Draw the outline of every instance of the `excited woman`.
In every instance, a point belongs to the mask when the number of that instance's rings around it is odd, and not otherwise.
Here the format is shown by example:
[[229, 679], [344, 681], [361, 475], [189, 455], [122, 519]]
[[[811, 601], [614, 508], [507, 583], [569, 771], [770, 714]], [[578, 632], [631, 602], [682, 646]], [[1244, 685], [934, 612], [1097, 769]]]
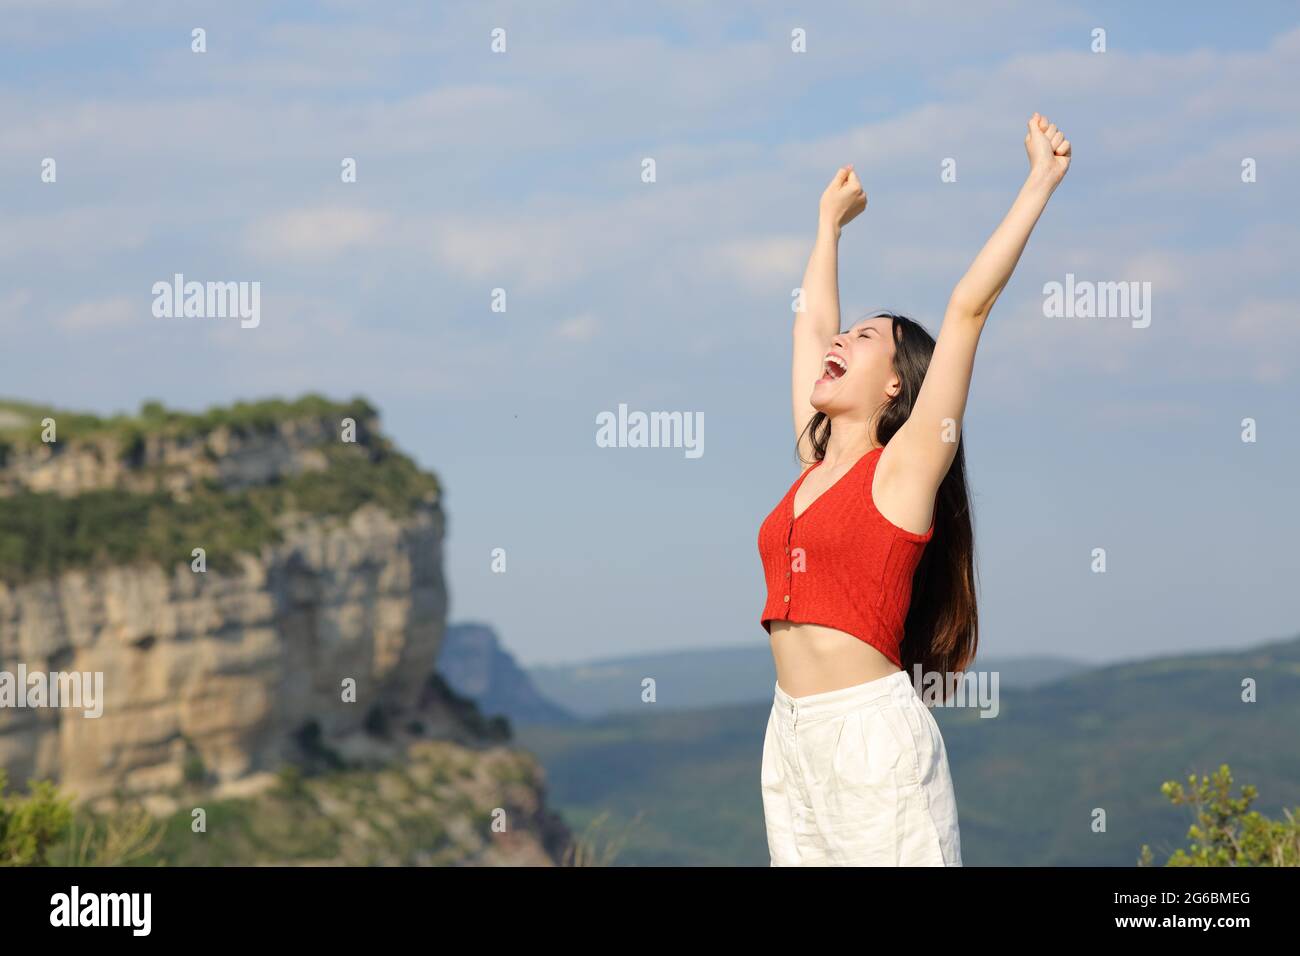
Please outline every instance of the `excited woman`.
[[761, 785], [771, 865], [962, 865], [955, 791], [940, 730], [908, 674], [937, 675], [943, 687], [974, 660], [977, 639], [973, 538], [961, 430], [976, 349], [985, 321], [1021, 256], [1031, 231], [1070, 164], [1071, 146], [1057, 127], [1035, 113], [1027, 123], [1028, 177], [1010, 210], [951, 294], [937, 343], [918, 323], [893, 313], [876, 313], [840, 333], [837, 262], [839, 231], [866, 207], [866, 197], [851, 165], [839, 169], [821, 199], [818, 235], [803, 279], [803, 306], [794, 319], [792, 376], [794, 425], [803, 472], [759, 528], [758, 545], [768, 591], [761, 619], [770, 636], [776, 671], [775, 697], [763, 745]]

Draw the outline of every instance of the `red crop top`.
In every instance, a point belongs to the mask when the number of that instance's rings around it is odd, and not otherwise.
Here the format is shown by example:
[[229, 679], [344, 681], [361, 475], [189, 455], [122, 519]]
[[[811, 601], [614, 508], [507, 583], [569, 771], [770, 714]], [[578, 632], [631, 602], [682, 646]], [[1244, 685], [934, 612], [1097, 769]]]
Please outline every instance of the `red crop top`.
[[898, 528], [876, 509], [871, 493], [874, 471], [883, 447], [870, 450], [796, 518], [793, 513], [795, 495], [802, 482], [821, 462], [805, 470], [759, 528], [758, 547], [766, 582], [767, 596], [760, 623], [770, 635], [770, 621], [776, 619], [827, 626], [846, 632], [875, 647], [899, 667], [904, 624], [910, 602], [913, 574], [934, 531], [934, 522], [924, 535]]

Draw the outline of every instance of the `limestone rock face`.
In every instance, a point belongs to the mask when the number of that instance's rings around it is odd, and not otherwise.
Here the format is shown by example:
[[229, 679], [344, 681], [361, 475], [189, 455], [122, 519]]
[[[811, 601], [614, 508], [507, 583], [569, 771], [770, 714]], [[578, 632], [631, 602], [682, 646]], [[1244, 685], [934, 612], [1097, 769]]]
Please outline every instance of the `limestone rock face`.
[[[228, 489], [239, 489], [304, 472], [324, 470], [328, 464], [321, 448], [338, 435], [339, 424], [318, 418], [281, 421], [272, 429], [248, 433], [222, 426], [185, 439], [143, 434], [126, 450], [110, 437], [96, 436], [84, 441], [32, 442], [10, 450], [0, 472], [0, 497], [25, 490], [71, 496], [95, 490], [114, 488], [138, 492], [162, 491], [182, 495], [200, 481], [213, 481]], [[362, 441], [375, 423], [364, 419], [356, 424]]]
[[[561, 819], [544, 805], [544, 774], [532, 756], [509, 747], [507, 726], [485, 716], [437, 673], [448, 606], [442, 560], [445, 525], [440, 484], [380, 433], [375, 409], [360, 398], [345, 404], [309, 395], [293, 401], [271, 399], [193, 414], [146, 403], [138, 416], [99, 417], [0, 400], [0, 766], [15, 789], [46, 778], [93, 812], [113, 813], [124, 803], [137, 803], [156, 815], [186, 814], [200, 800], [226, 800], [248, 838], [235, 856], [245, 864], [268, 862], [263, 830], [287, 862], [374, 865], [546, 865], [563, 860], [570, 837]], [[176, 861], [204, 865], [200, 842], [170, 849]], [[333, 834], [334, 857], [318, 859], [320, 833]]]
[[[279, 544], [240, 558], [237, 572], [194, 572], [189, 565], [77, 569], [51, 579], [0, 586], [0, 671], [102, 673], [101, 717], [68, 707], [0, 707], [0, 764], [16, 785], [34, 777], [54, 779], [80, 797], [147, 792], [179, 784], [188, 764], [216, 783], [227, 782], [300, 756], [304, 733], [328, 743], [361, 733], [378, 713], [389, 723], [418, 715], [442, 640], [447, 604], [440, 553], [445, 519], [435, 503], [400, 521], [374, 506], [363, 506], [344, 519], [297, 519]], [[355, 681], [355, 702], [344, 701], [344, 681]]]

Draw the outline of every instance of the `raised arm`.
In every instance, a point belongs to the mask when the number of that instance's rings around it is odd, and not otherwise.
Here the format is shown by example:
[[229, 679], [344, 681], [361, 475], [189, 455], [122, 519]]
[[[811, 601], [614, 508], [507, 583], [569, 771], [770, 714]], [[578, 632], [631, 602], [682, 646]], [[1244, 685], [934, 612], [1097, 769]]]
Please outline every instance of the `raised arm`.
[[1029, 121], [1025, 144], [1031, 170], [1008, 213], [953, 290], [924, 381], [907, 422], [896, 433], [878, 465], [882, 495], [892, 498], [896, 513], [924, 528], [937, 490], [955, 457], [979, 337], [989, 312], [1009, 280], [1042, 211], [1070, 165], [1071, 145], [1057, 127], [1035, 112]]
[[840, 332], [840, 314], [838, 280], [838, 244], [842, 227], [863, 211], [868, 201], [851, 164], [839, 169], [825, 190], [820, 201], [817, 234], [802, 283], [802, 311], [796, 311], [793, 326], [792, 363], [792, 395], [794, 426], [800, 457], [807, 463], [811, 458], [812, 452], [808, 437], [801, 434], [815, 412], [809, 401], [813, 388], [822, 371], [822, 363], [834, 336]]

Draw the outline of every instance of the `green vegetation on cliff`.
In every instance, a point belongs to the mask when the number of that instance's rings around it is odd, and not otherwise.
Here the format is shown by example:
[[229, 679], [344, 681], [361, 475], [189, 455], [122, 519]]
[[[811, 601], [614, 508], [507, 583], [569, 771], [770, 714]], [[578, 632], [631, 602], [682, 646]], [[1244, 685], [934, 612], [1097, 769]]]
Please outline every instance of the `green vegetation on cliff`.
[[199, 414], [164, 408], [157, 400], [143, 403], [138, 414], [105, 417], [47, 406], [10, 400], [0, 400], [0, 465], [4, 464], [4, 449], [41, 442], [42, 421], [46, 418], [55, 419], [60, 442], [108, 439], [116, 442], [124, 454], [128, 453], [139, 437], [156, 435], [180, 439], [200, 438], [223, 426], [243, 435], [271, 431], [285, 421], [316, 418], [337, 421], [348, 416], [359, 422], [377, 418], [377, 410], [361, 397], [345, 402], [336, 402], [316, 394], [308, 394], [293, 400], [275, 398], [213, 407]]
[[[72, 496], [22, 490], [0, 500], [0, 580], [15, 582], [56, 575], [73, 567], [140, 564], [173, 565], [190, 562], [193, 548], [204, 547], [209, 569], [229, 570], [239, 553], [253, 553], [282, 539], [278, 519], [291, 512], [344, 518], [364, 504], [373, 504], [400, 518], [439, 496], [438, 480], [393, 446], [388, 438], [360, 426], [375, 419], [375, 410], [361, 399], [344, 404], [310, 396], [291, 402], [277, 400], [241, 404], [196, 415], [169, 411], [153, 403], [145, 404], [140, 417], [103, 419], [87, 415], [56, 413], [60, 446], [109, 435], [126, 455], [145, 432], [180, 438], [198, 436], [224, 425], [244, 434], [272, 431], [282, 422], [312, 418], [329, 421], [334, 429], [344, 416], [358, 421], [358, 442], [337, 441], [318, 446], [329, 466], [324, 471], [302, 471], [265, 484], [235, 490], [207, 480], [180, 497], [161, 491], [146, 493], [113, 488], [91, 490]], [[32, 407], [0, 403], [0, 410]]]
[[[158, 819], [124, 794], [115, 810], [99, 812], [74, 804], [70, 796], [48, 781], [33, 782], [27, 794], [5, 793], [6, 777], [0, 771], [0, 866], [98, 866], [349, 865], [353, 866], [528, 865], [562, 857], [567, 836], [560, 821], [541, 806], [541, 770], [529, 754], [507, 747], [478, 749], [443, 740], [422, 739], [410, 743], [400, 757], [372, 766], [351, 766], [313, 775], [288, 762], [279, 771], [274, 785], [247, 797], [218, 798], [202, 784], [189, 784], [166, 795], [175, 810]], [[493, 827], [499, 816], [508, 825], [505, 833]]]
[[[443, 865], [516, 861], [492, 856], [494, 812], [505, 810], [512, 830], [530, 830], [543, 845], [558, 843], [559, 834], [542, 834], [535, 801], [541, 779], [535, 759], [514, 749], [469, 750], [446, 741], [421, 741], [409, 747], [405, 759], [381, 768], [352, 768], [309, 776], [290, 763], [280, 770], [276, 786], [250, 798], [216, 799], [194, 784], [172, 795], [177, 810], [162, 820], [153, 818], [138, 805], [127, 803], [108, 815], [78, 808], [49, 781], [33, 782], [27, 795], [5, 793], [5, 776], [0, 771], [0, 866], [171, 865], [194, 866], [275, 864], [381, 865]], [[1283, 819], [1271, 819], [1249, 808], [1259, 794], [1254, 786], [1242, 785], [1240, 797], [1232, 796], [1233, 775], [1226, 764], [1210, 777], [1190, 775], [1186, 791], [1178, 781], [1165, 781], [1160, 789], [1171, 805], [1193, 805], [1197, 817], [1186, 832], [1187, 848], [1175, 847], [1164, 867], [1294, 867], [1300, 864], [1300, 810], [1283, 809]], [[609, 817], [603, 812], [585, 832], [565, 841], [559, 856], [564, 865], [612, 865], [627, 837], [621, 836], [602, 849], [593, 835]], [[662, 848], [683, 837], [681, 833], [652, 832], [638, 835]], [[1143, 845], [1138, 866], [1158, 865], [1149, 846]], [[204, 828], [196, 832], [194, 807], [204, 809]]]

